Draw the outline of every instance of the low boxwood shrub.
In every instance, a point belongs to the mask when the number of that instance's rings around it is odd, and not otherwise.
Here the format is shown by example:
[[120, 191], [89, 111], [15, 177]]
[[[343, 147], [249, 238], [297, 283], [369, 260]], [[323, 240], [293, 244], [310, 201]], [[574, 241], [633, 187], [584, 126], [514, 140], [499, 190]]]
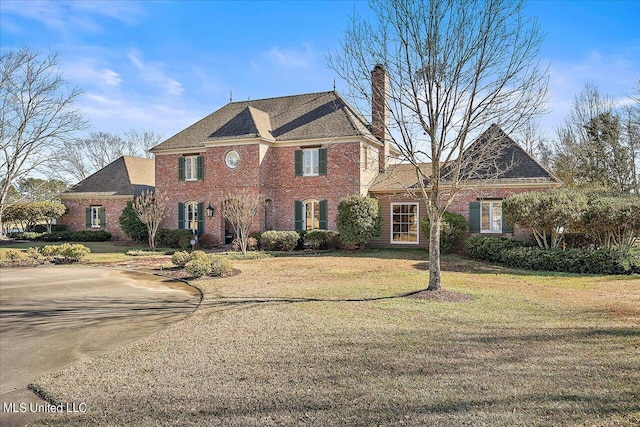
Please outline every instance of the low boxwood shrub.
[[172, 256], [171, 262], [176, 266], [181, 268], [185, 266], [190, 259], [190, 255], [188, 252], [184, 251], [176, 251]]
[[189, 261], [198, 260], [204, 260], [208, 261], [209, 259], [208, 254], [205, 252], [201, 250], [196, 250], [192, 252], [191, 252], [189, 256]]
[[211, 262], [207, 259], [196, 258], [190, 261], [185, 265], [185, 270], [192, 276], [198, 278], [207, 275], [211, 273]]
[[581, 249], [569, 249], [563, 250], [558, 248], [548, 249], [519, 247], [506, 250], [502, 256], [502, 262], [511, 267], [542, 271], [552, 271], [609, 275], [616, 274], [627, 274], [640, 273], [640, 258], [631, 254], [627, 255], [617, 250], [601, 249], [597, 250]]
[[4, 250], [3, 254], [5, 258], [9, 261], [13, 262], [14, 261], [20, 261], [24, 260], [28, 258], [28, 255], [24, 252], [20, 250], [13, 249], [9, 249], [5, 251]]
[[91, 252], [89, 248], [81, 244], [74, 244], [64, 243], [60, 245], [45, 245], [40, 251], [43, 256], [52, 257], [60, 259], [64, 262], [76, 262], [85, 257]]
[[530, 246], [526, 243], [501, 237], [487, 236], [471, 236], [464, 243], [464, 252], [469, 256], [475, 259], [493, 262], [501, 262], [503, 252], [509, 249]]
[[291, 251], [295, 249], [300, 238], [299, 232], [293, 231], [278, 231], [270, 230], [262, 233], [260, 241], [261, 241], [261, 248], [267, 250], [274, 251]]
[[217, 255], [210, 255], [209, 258], [211, 270], [209, 274], [212, 276], [221, 276], [228, 273], [232, 271], [232, 266], [231, 262], [227, 259]]

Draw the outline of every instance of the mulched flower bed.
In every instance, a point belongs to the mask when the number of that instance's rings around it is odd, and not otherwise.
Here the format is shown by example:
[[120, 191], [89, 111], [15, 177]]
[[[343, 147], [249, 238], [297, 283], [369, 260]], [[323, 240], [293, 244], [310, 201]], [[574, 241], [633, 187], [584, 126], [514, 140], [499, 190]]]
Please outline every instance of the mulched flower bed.
[[435, 291], [423, 291], [413, 294], [406, 296], [409, 298], [421, 299], [430, 300], [441, 302], [467, 302], [475, 299], [475, 296], [469, 295], [467, 294], [450, 291], [443, 289]]

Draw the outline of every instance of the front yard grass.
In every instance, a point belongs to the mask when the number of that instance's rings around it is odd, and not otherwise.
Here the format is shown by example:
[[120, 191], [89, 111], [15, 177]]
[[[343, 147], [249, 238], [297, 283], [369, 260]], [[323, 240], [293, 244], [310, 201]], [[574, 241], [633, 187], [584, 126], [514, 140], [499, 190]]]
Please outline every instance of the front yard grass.
[[425, 254], [397, 251], [372, 251], [363, 253], [301, 257], [282, 256], [233, 262], [242, 273], [228, 278], [196, 281], [204, 296], [201, 307], [189, 318], [133, 345], [78, 364], [39, 379], [36, 385], [61, 402], [85, 402], [87, 414], [54, 415], [37, 423], [43, 425], [417, 425], [555, 426], [560, 425], [637, 426], [640, 422], [640, 276], [586, 276], [521, 272], [453, 257], [444, 258], [443, 284], [445, 289], [474, 296], [467, 302], [441, 302], [392, 296], [427, 287]]
[[[65, 242], [68, 243], [78, 243], [86, 246], [90, 248], [91, 252], [86, 258], [85, 262], [98, 264], [130, 261], [133, 257], [127, 255], [127, 251], [147, 251], [150, 249], [146, 246], [131, 246], [117, 245], [111, 242]], [[44, 246], [64, 243], [48, 242], [39, 242], [33, 241], [31, 242], [24, 242], [8, 244], [0, 246], [0, 261], [5, 261], [3, 253], [10, 249], [20, 249], [25, 250], [30, 247], [35, 247], [40, 248]], [[157, 248], [155, 252], [163, 252], [169, 254], [176, 250], [175, 249], [161, 248]], [[157, 254], [150, 253], [148, 257], [152, 257], [157, 256]], [[137, 257], [142, 259], [142, 256]]]

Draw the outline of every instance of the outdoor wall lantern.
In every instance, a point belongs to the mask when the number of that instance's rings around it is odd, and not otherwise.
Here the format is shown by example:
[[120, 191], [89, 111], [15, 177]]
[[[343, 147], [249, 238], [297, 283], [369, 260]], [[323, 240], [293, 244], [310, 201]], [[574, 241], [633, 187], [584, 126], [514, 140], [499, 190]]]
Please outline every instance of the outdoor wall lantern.
[[210, 203], [209, 203], [207, 208], [206, 208], [208, 216], [209, 217], [213, 217], [214, 213], [214, 207], [210, 205], [212, 204]]

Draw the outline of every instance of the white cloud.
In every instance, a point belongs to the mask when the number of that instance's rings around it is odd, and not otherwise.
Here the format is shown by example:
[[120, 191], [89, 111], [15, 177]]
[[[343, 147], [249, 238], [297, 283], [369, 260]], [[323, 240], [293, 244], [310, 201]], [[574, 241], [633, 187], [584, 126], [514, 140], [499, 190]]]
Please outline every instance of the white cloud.
[[180, 95], [184, 90], [182, 84], [176, 80], [168, 76], [164, 71], [165, 65], [160, 62], [145, 62], [140, 58], [141, 54], [136, 51], [129, 53], [128, 57], [133, 64], [140, 72], [141, 79], [147, 82], [160, 87], [162, 90], [171, 95]]
[[166, 137], [170, 136], [181, 130], [201, 117], [202, 113], [178, 106], [173, 103], [147, 97], [134, 98], [129, 94], [125, 95], [116, 93], [112, 94], [105, 94], [90, 92], [82, 95], [79, 99], [76, 106], [80, 111], [94, 126], [93, 130], [97, 130], [117, 133], [124, 129], [151, 129]]
[[130, 1], [65, 1], [44, 0], [40, 1], [3, 1], [3, 15], [9, 16], [13, 15], [39, 22], [50, 29], [67, 35], [78, 30], [91, 33], [102, 33], [104, 28], [102, 19], [107, 18], [131, 25], [139, 21], [142, 15], [142, 10], [137, 3]]
[[266, 68], [273, 68], [293, 70], [310, 69], [315, 66], [316, 55], [311, 46], [304, 44], [302, 48], [294, 49], [286, 49], [278, 47], [273, 47], [252, 60], [251, 63], [252, 68], [260, 71]]
[[550, 92], [549, 113], [541, 118], [541, 125], [549, 135], [555, 135], [555, 131], [564, 121], [570, 112], [576, 95], [580, 93], [587, 84], [593, 84], [598, 88], [601, 94], [610, 96], [621, 105], [627, 102], [627, 97], [631, 94], [640, 75], [640, 65], [638, 61], [640, 50], [640, 41], [618, 51], [605, 53], [598, 51], [591, 51], [588, 56], [575, 60], [555, 60], [551, 62], [549, 88]]
[[123, 80], [119, 73], [109, 68], [101, 67], [93, 62], [95, 61], [79, 59], [64, 66], [64, 77], [78, 83], [112, 87], [119, 86]]

